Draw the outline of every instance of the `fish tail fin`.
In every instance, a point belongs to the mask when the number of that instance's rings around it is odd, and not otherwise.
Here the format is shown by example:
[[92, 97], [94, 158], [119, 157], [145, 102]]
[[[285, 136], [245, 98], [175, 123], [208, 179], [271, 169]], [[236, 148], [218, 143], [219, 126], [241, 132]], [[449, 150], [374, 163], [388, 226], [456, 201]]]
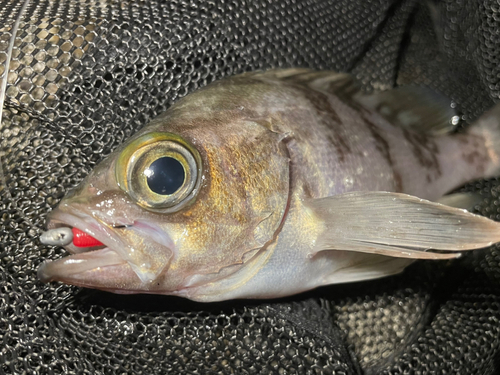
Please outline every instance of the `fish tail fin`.
[[490, 162], [490, 164], [485, 172], [485, 177], [495, 177], [500, 175], [500, 103], [497, 103], [495, 106], [485, 113], [478, 119], [467, 129], [466, 133], [470, 135], [479, 136], [484, 139], [485, 145]]

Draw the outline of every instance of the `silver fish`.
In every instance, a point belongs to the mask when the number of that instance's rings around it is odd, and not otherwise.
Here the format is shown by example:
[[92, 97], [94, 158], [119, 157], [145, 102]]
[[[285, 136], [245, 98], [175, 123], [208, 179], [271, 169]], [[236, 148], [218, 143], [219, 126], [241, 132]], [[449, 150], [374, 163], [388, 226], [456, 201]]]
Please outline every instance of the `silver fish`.
[[66, 235], [60, 237], [72, 255], [41, 265], [38, 276], [43, 282], [56, 281], [120, 293], [151, 293], [176, 295], [200, 301], [215, 301], [236, 298], [275, 298], [302, 292], [322, 285], [378, 278], [398, 273], [416, 259], [449, 259], [458, 257], [461, 251], [482, 248], [500, 241], [500, 224], [464, 210], [436, 203], [447, 193], [468, 181], [498, 175], [500, 170], [499, 106], [485, 114], [463, 134], [449, 134], [451, 111], [448, 102], [424, 89], [408, 88], [368, 95], [362, 94], [349, 74], [295, 69], [248, 73], [213, 83], [181, 100], [122, 145], [96, 167], [94, 171], [49, 214], [46, 237], [57, 244], [59, 228], [77, 228], [103, 244], [99, 247], [77, 248]]

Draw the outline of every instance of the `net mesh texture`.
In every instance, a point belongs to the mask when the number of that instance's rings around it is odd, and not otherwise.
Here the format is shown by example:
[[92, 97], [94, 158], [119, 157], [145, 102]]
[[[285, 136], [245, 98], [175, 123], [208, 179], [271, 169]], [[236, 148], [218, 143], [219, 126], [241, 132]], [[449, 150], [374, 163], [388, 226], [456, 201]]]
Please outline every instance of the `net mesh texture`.
[[[500, 252], [497, 246], [479, 251], [452, 262], [418, 261], [400, 275], [374, 281], [331, 286], [281, 300], [264, 301], [252, 300], [202, 304], [167, 296], [123, 296], [57, 284], [44, 285], [37, 280], [36, 271], [41, 262], [66, 255], [62, 248], [41, 245], [38, 239], [47, 214], [70, 189], [78, 184], [106, 155], [179, 98], [215, 80], [246, 71], [283, 67], [303, 67], [351, 72], [362, 83], [364, 90], [382, 90], [405, 84], [426, 85], [450, 97], [461, 111], [464, 127], [493, 105], [500, 95], [500, 2], [493, 0], [474, 1], [358, 0], [136, 1], [32, 0], [20, 24], [9, 72], [1, 133], [2, 184], [0, 190], [0, 374], [431, 374], [491, 374], [500, 373]], [[480, 192], [483, 199], [476, 211], [493, 219], [498, 218], [500, 205], [498, 180], [469, 183], [463, 190]], [[0, 74], [4, 69], [11, 28], [22, 4], [19, 0], [0, 1]]]

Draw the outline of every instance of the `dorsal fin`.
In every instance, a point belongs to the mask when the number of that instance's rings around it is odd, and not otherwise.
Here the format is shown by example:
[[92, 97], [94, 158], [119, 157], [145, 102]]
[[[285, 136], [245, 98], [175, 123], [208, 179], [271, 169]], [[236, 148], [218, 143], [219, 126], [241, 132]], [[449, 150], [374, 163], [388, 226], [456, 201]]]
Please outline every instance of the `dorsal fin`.
[[277, 79], [281, 81], [299, 84], [323, 92], [335, 95], [345, 100], [353, 99], [364, 107], [377, 112], [392, 123], [422, 133], [436, 135], [445, 134], [453, 131], [460, 119], [452, 101], [448, 98], [427, 87], [415, 86], [404, 86], [385, 91], [379, 91], [369, 94], [363, 93], [359, 84], [351, 74], [332, 71], [316, 71], [304, 68], [291, 68], [271, 70], [256, 74], [262, 78]]
[[291, 68], [289, 69], [279, 69], [267, 71], [262, 73], [261, 77], [266, 78], [278, 79], [285, 82], [290, 82], [312, 88], [312, 89], [343, 97], [352, 97], [360, 92], [360, 86], [353, 76], [347, 73], [343, 73], [332, 71], [316, 71], [304, 68]]
[[452, 101], [448, 98], [427, 87], [413, 86], [404, 86], [389, 90], [377, 92], [370, 94], [359, 94], [354, 99], [364, 106], [378, 112], [390, 122], [416, 132], [435, 135], [440, 135], [450, 133], [459, 122], [460, 118], [456, 110]]

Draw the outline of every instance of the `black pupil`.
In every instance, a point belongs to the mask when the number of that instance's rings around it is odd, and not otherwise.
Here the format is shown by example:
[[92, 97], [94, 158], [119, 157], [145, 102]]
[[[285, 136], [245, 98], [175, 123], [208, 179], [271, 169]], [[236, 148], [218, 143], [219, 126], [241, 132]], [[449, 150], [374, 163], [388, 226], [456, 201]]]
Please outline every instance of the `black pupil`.
[[169, 157], [163, 157], [158, 159], [151, 164], [146, 172], [148, 187], [154, 192], [161, 195], [170, 195], [174, 193], [183, 185], [185, 178], [185, 172], [181, 163], [176, 159]]

